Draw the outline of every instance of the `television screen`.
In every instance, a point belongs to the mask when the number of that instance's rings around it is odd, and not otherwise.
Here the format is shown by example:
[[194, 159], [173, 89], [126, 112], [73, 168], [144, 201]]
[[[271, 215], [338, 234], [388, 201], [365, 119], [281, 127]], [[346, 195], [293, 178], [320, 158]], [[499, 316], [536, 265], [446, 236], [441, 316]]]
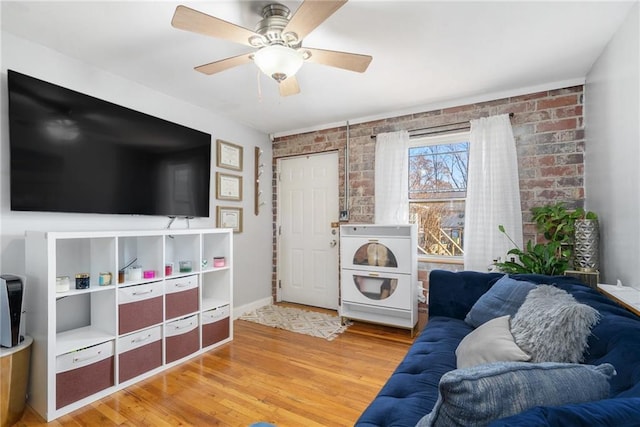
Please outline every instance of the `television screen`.
[[17, 211], [39, 211], [205, 217], [209, 217], [211, 135], [49, 83], [8, 69], [9, 109], [11, 209]]

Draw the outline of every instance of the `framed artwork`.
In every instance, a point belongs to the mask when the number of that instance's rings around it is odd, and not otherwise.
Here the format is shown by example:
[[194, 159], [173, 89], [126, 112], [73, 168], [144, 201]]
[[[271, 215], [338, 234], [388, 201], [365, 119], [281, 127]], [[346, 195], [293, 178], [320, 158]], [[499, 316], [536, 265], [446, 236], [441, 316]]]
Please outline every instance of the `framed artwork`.
[[242, 171], [243, 167], [243, 147], [235, 144], [217, 139], [216, 163], [217, 167], [239, 171]]
[[222, 200], [242, 201], [242, 176], [228, 174], [216, 172], [216, 198]]
[[217, 228], [231, 228], [235, 232], [242, 232], [242, 220], [243, 215], [242, 208], [238, 207], [227, 207], [217, 206]]

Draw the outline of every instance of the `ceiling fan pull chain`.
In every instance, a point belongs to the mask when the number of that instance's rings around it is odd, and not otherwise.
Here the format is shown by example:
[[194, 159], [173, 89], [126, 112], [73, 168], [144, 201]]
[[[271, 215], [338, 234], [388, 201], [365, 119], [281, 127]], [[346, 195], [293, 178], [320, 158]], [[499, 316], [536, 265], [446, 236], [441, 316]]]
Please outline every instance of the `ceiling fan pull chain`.
[[261, 73], [259, 69], [257, 71], [257, 84], [258, 96], [258, 100], [261, 104], [263, 98], [262, 97], [261, 78]]

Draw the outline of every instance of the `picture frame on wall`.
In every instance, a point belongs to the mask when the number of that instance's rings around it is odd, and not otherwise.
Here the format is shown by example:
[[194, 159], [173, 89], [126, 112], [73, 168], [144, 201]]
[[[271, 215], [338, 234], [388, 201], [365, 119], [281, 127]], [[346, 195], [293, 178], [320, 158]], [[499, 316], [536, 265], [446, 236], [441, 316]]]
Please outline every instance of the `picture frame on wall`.
[[222, 173], [220, 172], [216, 172], [216, 198], [220, 200], [242, 201], [242, 176]]
[[229, 207], [217, 206], [216, 213], [217, 211], [217, 228], [229, 228], [233, 229], [233, 231], [238, 233], [242, 232], [243, 213], [243, 209], [240, 207]]
[[243, 147], [223, 140], [217, 139], [216, 162], [217, 167], [238, 171], [242, 171], [243, 167]]

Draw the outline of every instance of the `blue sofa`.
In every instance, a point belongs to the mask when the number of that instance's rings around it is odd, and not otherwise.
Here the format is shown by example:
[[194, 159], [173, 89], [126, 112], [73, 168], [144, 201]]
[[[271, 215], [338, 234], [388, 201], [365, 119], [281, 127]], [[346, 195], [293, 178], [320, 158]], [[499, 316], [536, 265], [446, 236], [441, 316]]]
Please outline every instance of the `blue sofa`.
[[[429, 288], [429, 319], [426, 326], [409, 349], [408, 353], [376, 397], [356, 422], [356, 426], [415, 426], [418, 421], [432, 410], [438, 398], [438, 384], [443, 374], [456, 369], [456, 348], [463, 338], [474, 329], [463, 321], [474, 303], [503, 275], [498, 273], [454, 272], [435, 270], [430, 273]], [[562, 276], [554, 277], [535, 275], [512, 275], [515, 279], [528, 281], [538, 284], [553, 284], [571, 294], [578, 302], [586, 304], [598, 310], [601, 316], [589, 338], [584, 363], [594, 365], [609, 363], [613, 365], [618, 373], [610, 381], [610, 395], [608, 399], [578, 404], [559, 406], [535, 407], [515, 415], [494, 421], [490, 426], [494, 427], [519, 426], [612, 426], [640, 426], [640, 319], [614, 302], [574, 278]]]

